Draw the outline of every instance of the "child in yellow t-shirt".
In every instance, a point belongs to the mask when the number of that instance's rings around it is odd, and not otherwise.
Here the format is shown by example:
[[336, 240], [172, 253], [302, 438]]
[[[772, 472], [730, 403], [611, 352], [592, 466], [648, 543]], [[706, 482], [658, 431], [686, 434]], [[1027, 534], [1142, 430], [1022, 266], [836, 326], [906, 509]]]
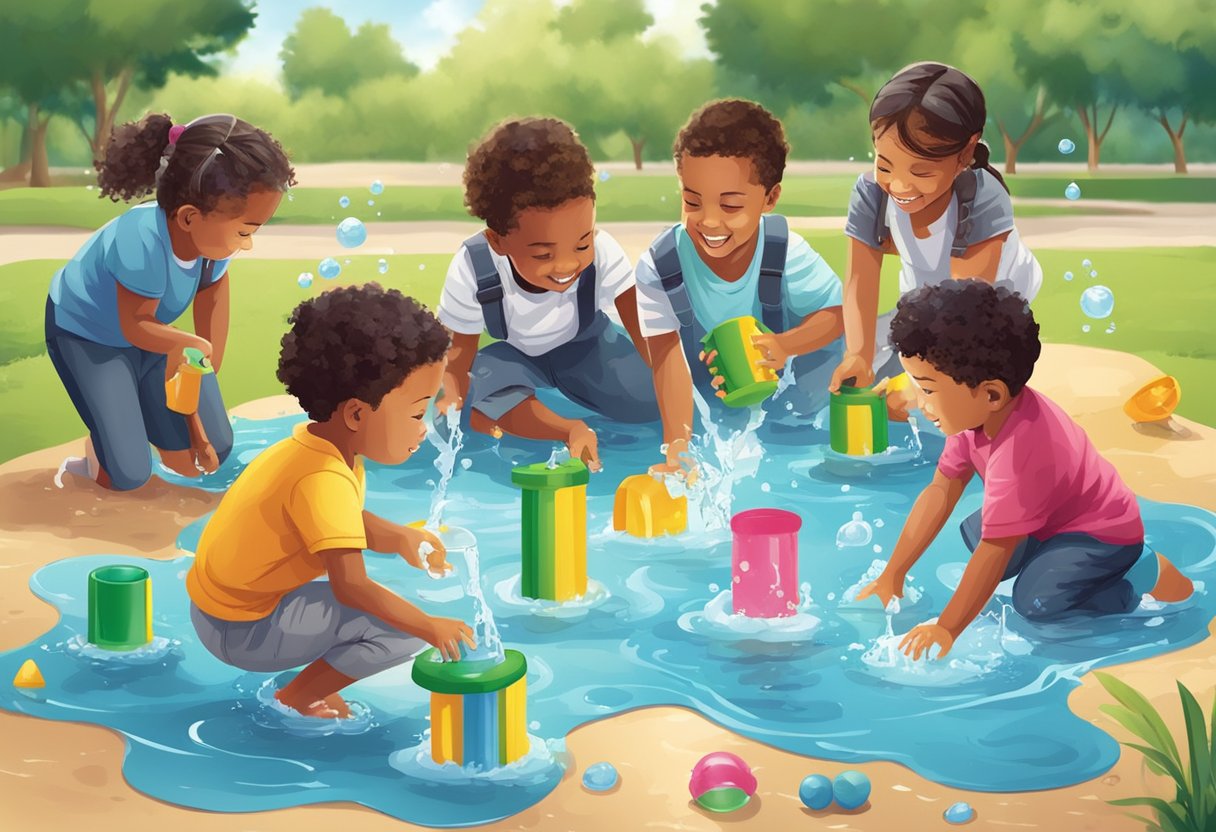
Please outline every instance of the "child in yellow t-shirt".
[[[362, 557], [364, 549], [399, 554], [418, 569], [447, 570], [443, 544], [429, 532], [397, 525], [364, 510], [365, 486], [363, 456], [386, 465], [402, 464], [415, 452], [426, 434], [422, 416], [440, 384], [450, 341], [447, 332], [430, 312], [399, 292], [371, 284], [340, 288], [299, 304], [291, 317], [292, 328], [284, 337], [277, 376], [312, 419], [253, 460], [228, 491], [201, 537], [195, 561], [186, 578], [194, 627], [206, 649], [226, 663], [251, 672], [275, 672], [308, 665], [275, 696], [283, 704], [311, 717], [348, 717], [351, 711], [338, 692], [353, 682], [407, 661], [429, 641], [448, 659], [459, 659], [459, 642], [476, 647], [471, 628], [459, 620], [431, 616], [367, 576]], [[424, 555], [419, 548], [424, 541], [434, 550]]]

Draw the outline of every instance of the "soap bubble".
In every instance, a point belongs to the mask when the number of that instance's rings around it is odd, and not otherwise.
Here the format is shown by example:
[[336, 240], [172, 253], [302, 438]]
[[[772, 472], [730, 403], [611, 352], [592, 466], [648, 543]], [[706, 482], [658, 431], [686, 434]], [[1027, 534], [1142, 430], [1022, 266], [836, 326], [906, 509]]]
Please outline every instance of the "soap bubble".
[[380, 274], [385, 274], [389, 269], [389, 265], [386, 259], [382, 258], [378, 260], [377, 269]]
[[342, 195], [338, 201], [340, 207], [345, 208], [350, 206], [350, 200], [346, 195]]
[[1087, 258], [1083, 259], [1081, 264], [1083, 269], [1090, 269], [1092, 266], [1092, 261]]
[[851, 162], [853, 162], [855, 157], [851, 156], [847, 159]]
[[367, 238], [367, 230], [363, 222], [354, 217], [347, 217], [339, 223], [336, 234], [337, 240], [344, 248], [354, 248], [363, 244]]
[[841, 526], [837, 532], [836, 541], [837, 548], [852, 547], [861, 547], [871, 544], [873, 533], [871, 526], [864, 520], [861, 511], [853, 513], [853, 518]]
[[318, 271], [323, 278], [328, 279], [333, 279], [339, 276], [342, 269], [340, 264], [332, 257], [328, 257], [319, 262]]
[[369, 191], [374, 195], [379, 195], [383, 193], [384, 187], [383, 183], [379, 180], [374, 180], [369, 187]]
[[1082, 333], [1086, 333], [1090, 332], [1091, 328], [1089, 324], [1086, 324], [1082, 326]]
[[369, 199], [367, 202], [368, 206], [374, 206], [375, 204], [375, 200]]
[[1073, 280], [1074, 276], [1071, 271], [1066, 271], [1064, 274], [1064, 278], [1067, 282]]
[[882, 545], [875, 544], [873, 547], [873, 552], [876, 554], [880, 554], [883, 550]]
[[1078, 200], [1081, 196], [1081, 189], [1075, 182], [1071, 182], [1066, 188], [1064, 193], [1066, 198], [1073, 201]]
[[418, 268], [420, 272], [421, 271], [425, 270], [426, 266], [425, 263], [420, 263]]
[[600, 172], [598, 176], [600, 182], [605, 182], [611, 178], [611, 174], [606, 170]]
[[300, 287], [306, 289], [312, 286], [314, 278], [313, 274], [308, 272], [302, 272], [297, 278], [297, 282]]
[[771, 485], [767, 482], [761, 483], [761, 488], [762, 492], [769, 493], [771, 490]]
[[1095, 270], [1091, 270], [1089, 274], [1090, 278], [1093, 279], [1097, 278], [1098, 274], [1099, 273]]
[[1064, 155], [1068, 155], [1074, 152], [1075, 148], [1074, 142], [1069, 139], [1065, 138], [1060, 140], [1057, 147], [1059, 152]]
[[1094, 285], [1087, 288], [1083, 293], [1080, 300], [1081, 309], [1086, 316], [1095, 319], [1101, 319], [1109, 317], [1113, 311], [1115, 302], [1113, 294], [1108, 287], [1101, 285]]

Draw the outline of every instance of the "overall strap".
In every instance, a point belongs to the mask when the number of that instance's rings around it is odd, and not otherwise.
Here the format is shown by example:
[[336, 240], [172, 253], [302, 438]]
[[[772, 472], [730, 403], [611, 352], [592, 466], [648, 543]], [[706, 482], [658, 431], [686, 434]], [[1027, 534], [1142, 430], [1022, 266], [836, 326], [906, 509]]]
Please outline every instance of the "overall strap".
[[577, 294], [578, 334], [582, 334], [597, 319], [596, 286], [596, 268], [593, 261], [580, 275], [578, 279], [578, 285], [575, 290]]
[[463, 247], [468, 250], [477, 285], [476, 298], [482, 308], [487, 332], [497, 340], [507, 340], [507, 329], [505, 311], [503, 303], [504, 293], [501, 276], [493, 260], [488, 243], [483, 234], [479, 233], [469, 238], [463, 243]]
[[956, 179], [954, 185], [954, 191], [958, 201], [957, 223], [951, 251], [951, 257], [962, 257], [968, 247], [968, 239], [971, 233], [972, 215], [977, 189], [977, 176], [974, 169], [966, 169]]
[[677, 251], [676, 228], [672, 227], [664, 231], [651, 247], [649, 251], [662, 287], [682, 328], [691, 326], [695, 319], [690, 299], [685, 285]]
[[211, 284], [215, 265], [215, 261], [210, 259], [204, 258], [202, 261], [199, 287], [205, 287]]
[[878, 192], [878, 202], [875, 217], [875, 223], [874, 236], [880, 250], [891, 237], [891, 233], [887, 220], [887, 213], [889, 198], [888, 192], [871, 179], [870, 181]]
[[780, 215], [768, 214], [763, 219], [764, 237], [764, 246], [762, 254], [758, 279], [758, 297], [761, 305], [762, 321], [772, 332], [782, 332], [785, 328], [785, 318], [782, 297], [782, 280], [785, 268], [789, 234], [786, 218]]

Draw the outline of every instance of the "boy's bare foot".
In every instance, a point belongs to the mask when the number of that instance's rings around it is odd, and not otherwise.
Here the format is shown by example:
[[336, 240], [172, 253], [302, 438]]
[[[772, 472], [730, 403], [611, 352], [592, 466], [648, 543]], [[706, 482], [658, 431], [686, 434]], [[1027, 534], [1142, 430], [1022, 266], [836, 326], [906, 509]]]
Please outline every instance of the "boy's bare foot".
[[1159, 576], [1156, 584], [1148, 594], [1158, 601], [1166, 603], [1175, 603], [1185, 600], [1191, 596], [1194, 588], [1191, 580], [1184, 575], [1164, 556], [1158, 553]]
[[338, 718], [345, 719], [351, 716], [349, 705], [336, 692], [322, 699], [309, 703], [294, 700], [289, 696], [284, 696], [285, 690], [275, 691], [275, 697], [280, 703], [304, 716], [317, 718], [328, 719]]

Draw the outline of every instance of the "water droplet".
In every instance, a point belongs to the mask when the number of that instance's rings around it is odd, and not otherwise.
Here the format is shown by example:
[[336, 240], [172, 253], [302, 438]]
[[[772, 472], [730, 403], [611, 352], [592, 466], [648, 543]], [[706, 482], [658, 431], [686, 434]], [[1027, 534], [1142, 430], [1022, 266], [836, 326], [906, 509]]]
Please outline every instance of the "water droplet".
[[849, 156], [851, 157], [848, 157], [848, 161], [852, 162], [854, 161], [854, 157], [853, 156]]
[[425, 270], [426, 266], [425, 263], [420, 263], [417, 270], [421, 271]]
[[287, 198], [289, 202], [293, 202], [294, 200], [294, 194], [289, 192], [287, 195]]
[[1065, 138], [1060, 140], [1057, 146], [1060, 153], [1064, 155], [1068, 155], [1074, 152], [1075, 148], [1074, 142], [1069, 139]]
[[872, 540], [873, 533], [870, 525], [863, 520], [860, 512], [855, 512], [853, 519], [842, 525], [838, 530], [836, 537], [836, 544], [839, 548], [864, 546], [869, 544]]
[[877, 554], [882, 552], [883, 550], [882, 546], [876, 543], [873, 547], [873, 552]]
[[793, 409], [793, 403], [791, 402], [787, 402], [784, 408], [788, 411], [792, 411]]
[[739, 571], [743, 573], [747, 573], [750, 569], [750, 563], [747, 561], [742, 561], [739, 565]]
[[607, 182], [611, 178], [611, 174], [606, 170], [600, 172], [598, 176], [600, 182]]
[[716, 583], [710, 583], [708, 586], [709, 591], [715, 593], [719, 592], [721, 587]]
[[380, 274], [384, 274], [388, 272], [389, 266], [387, 259], [382, 258], [378, 260], [377, 269]]
[[1083, 259], [1081, 264], [1083, 269], [1090, 269], [1092, 266], [1092, 261], [1089, 258]]
[[374, 180], [369, 187], [369, 191], [374, 195], [379, 195], [383, 193], [384, 189], [383, 183], [379, 180]]
[[344, 195], [339, 198], [338, 202], [340, 207], [344, 208], [349, 207], [350, 203], [350, 199]]
[[834, 601], [837, 595], [833, 592], [829, 592], [827, 596], [827, 600], [830, 601]]
[[790, 483], [790, 487], [793, 488], [797, 488], [798, 484], [797, 480], [791, 480]]
[[1097, 278], [1099, 273], [1095, 270], [1091, 270], [1089, 275], [1091, 279]]
[[1066, 271], [1063, 276], [1066, 281], [1072, 281], [1074, 277], [1073, 272], [1069, 271]]
[[367, 202], [368, 206], [374, 206], [375, 204], [375, 200], [369, 199]]
[[539, 721], [533, 721], [529, 722], [529, 730], [539, 730], [540, 726]]
[[765, 482], [761, 484], [761, 488], [762, 492], [768, 493], [771, 491], [771, 487], [769, 483]]
[[840, 489], [842, 493], [847, 493], [851, 490], [851, 486], [848, 484], [843, 484]]
[[377, 217], [381, 216], [383, 212], [377, 211], [376, 214]]
[[1064, 194], [1066, 198], [1072, 201], [1078, 200], [1081, 196], [1081, 189], [1075, 182], [1071, 182], [1065, 189]]
[[1083, 333], [1088, 333], [1091, 329], [1090, 325], [1086, 324], [1081, 327]]
[[873, 158], [873, 151], [868, 151], [867, 154], [868, 158]]
[[297, 282], [300, 287], [306, 289], [312, 286], [314, 278], [313, 274], [308, 272], [302, 272], [297, 278]]
[[347, 217], [338, 224], [336, 235], [338, 243], [346, 248], [353, 248], [361, 245], [367, 240], [367, 230], [363, 222], [354, 217]]
[[599, 762], [589, 767], [585, 772], [582, 779], [583, 786], [590, 791], [601, 792], [610, 790], [618, 783], [619, 777], [618, 772], [612, 764], [605, 762]]
[[1102, 285], [1094, 285], [1087, 288], [1083, 293], [1080, 300], [1081, 309], [1086, 316], [1096, 319], [1108, 318], [1112, 313], [1115, 303], [1113, 292], [1107, 287]]
[[1116, 327], [1114, 322], [1112, 321], [1105, 330], [1106, 334], [1111, 334], [1116, 331]]
[[460, 464], [463, 470], [469, 470], [472, 466], [473, 463], [471, 459], [466, 457], [460, 460]]
[[339, 276], [341, 272], [341, 266], [334, 258], [328, 257], [319, 262], [318, 271], [321, 276], [326, 279], [333, 279]]
[[881, 518], [877, 518], [873, 523], [874, 527], [881, 528], [885, 525], [885, 521]]

